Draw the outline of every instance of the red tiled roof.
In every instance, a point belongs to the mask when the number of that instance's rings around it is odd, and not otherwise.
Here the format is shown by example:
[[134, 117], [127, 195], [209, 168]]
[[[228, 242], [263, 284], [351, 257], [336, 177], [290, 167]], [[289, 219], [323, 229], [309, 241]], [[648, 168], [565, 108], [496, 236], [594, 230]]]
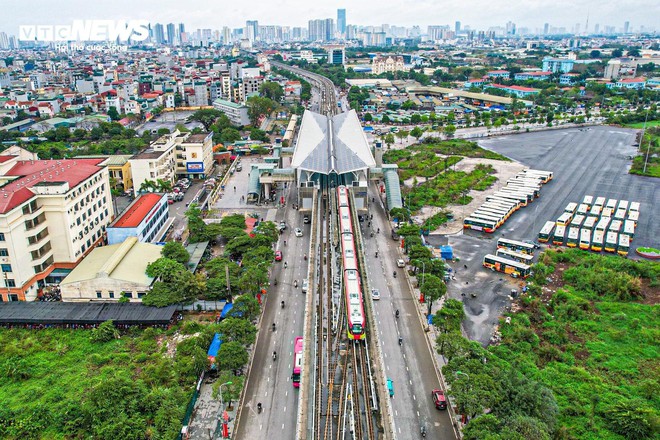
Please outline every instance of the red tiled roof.
[[163, 196], [163, 194], [153, 193], [148, 193], [140, 196], [135, 201], [117, 221], [111, 227], [121, 227], [128, 228], [137, 227], [148, 214], [154, 206], [156, 206]]
[[518, 86], [513, 85], [509, 86], [497, 84], [493, 84], [489, 87], [492, 87], [504, 89], [508, 89], [521, 91], [532, 92], [540, 90], [538, 89], [528, 87]]
[[18, 156], [14, 155], [0, 155], [0, 163], [3, 163], [12, 159]]
[[30, 188], [42, 182], [68, 182], [70, 188], [73, 188], [102, 169], [99, 165], [105, 159], [64, 159], [62, 160], [50, 160], [20, 161], [7, 172], [6, 176], [16, 176], [18, 177], [0, 188], [0, 213], [6, 213], [35, 196]]

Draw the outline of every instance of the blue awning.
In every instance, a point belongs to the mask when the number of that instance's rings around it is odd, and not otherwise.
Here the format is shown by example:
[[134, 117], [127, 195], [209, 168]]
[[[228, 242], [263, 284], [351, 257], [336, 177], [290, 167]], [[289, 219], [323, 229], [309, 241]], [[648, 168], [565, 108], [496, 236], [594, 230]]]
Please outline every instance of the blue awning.
[[207, 353], [208, 356], [216, 357], [220, 347], [222, 343], [219, 333], [216, 333], [211, 343]]
[[221, 315], [221, 319], [222, 319], [226, 318], [228, 313], [233, 307], [233, 303], [226, 303], [224, 307], [223, 308]]

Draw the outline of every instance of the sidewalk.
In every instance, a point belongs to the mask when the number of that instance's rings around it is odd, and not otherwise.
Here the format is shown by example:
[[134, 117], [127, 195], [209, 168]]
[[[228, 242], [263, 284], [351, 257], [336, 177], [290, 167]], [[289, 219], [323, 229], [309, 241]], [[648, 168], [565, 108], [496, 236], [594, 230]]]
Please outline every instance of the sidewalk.
[[[198, 399], [195, 405], [189, 425], [187, 438], [191, 440], [213, 440], [222, 438], [222, 415], [220, 401], [212, 398], [212, 387], [216, 380], [206, 377], [203, 382]], [[234, 400], [232, 411], [227, 410], [228, 419], [228, 428], [230, 437], [233, 431], [234, 424], [238, 402]], [[229, 402], [225, 402], [226, 407]]]

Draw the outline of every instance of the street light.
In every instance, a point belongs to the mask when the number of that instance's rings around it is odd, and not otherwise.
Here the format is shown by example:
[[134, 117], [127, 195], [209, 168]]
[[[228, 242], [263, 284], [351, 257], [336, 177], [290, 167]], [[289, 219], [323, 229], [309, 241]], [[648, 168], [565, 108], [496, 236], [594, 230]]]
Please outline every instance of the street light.
[[461, 374], [466, 376], [468, 379], [469, 381], [469, 376], [468, 374], [461, 371], [457, 371], [453, 374], [455, 374], [455, 376], [457, 376]]
[[224, 403], [222, 395], [222, 387], [226, 385], [231, 385], [232, 383], [233, 382], [229, 381], [222, 384], [218, 387], [220, 398], [221, 408], [219, 416], [219, 419], [222, 418], [223, 430], [223, 439], [224, 437], [224, 433], [227, 432], [226, 421], [224, 417], [223, 418], [224, 408]]

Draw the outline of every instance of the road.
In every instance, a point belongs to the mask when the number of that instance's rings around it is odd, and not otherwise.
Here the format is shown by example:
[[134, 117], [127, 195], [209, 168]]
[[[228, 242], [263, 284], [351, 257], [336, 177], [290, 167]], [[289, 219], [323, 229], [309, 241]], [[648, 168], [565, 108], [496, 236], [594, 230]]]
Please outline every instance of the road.
[[[411, 293], [404, 271], [396, 266], [396, 261], [400, 256], [397, 247], [398, 241], [392, 240], [389, 234], [390, 229], [383, 206], [376, 197], [376, 204], [369, 209], [374, 215], [370, 229], [367, 221], [361, 223], [362, 234], [365, 239], [365, 248], [369, 285], [378, 288], [381, 294], [381, 299], [374, 302], [375, 319], [377, 326], [377, 335], [382, 351], [386, 376], [394, 381], [395, 394], [392, 400], [392, 405], [396, 439], [415, 439], [419, 437], [421, 424], [425, 424], [428, 431], [428, 438], [439, 439], [451, 439], [455, 437], [448, 411], [437, 411], [431, 399], [431, 390], [440, 387], [432, 357], [425, 339], [426, 337], [418, 316], [416, 301]], [[396, 320], [395, 312], [398, 308], [401, 316]], [[403, 346], [398, 344], [398, 337], [403, 337]], [[397, 277], [393, 278], [393, 272], [397, 272]], [[369, 236], [372, 230], [375, 236]], [[378, 250], [378, 258], [374, 257]], [[377, 195], [372, 191], [372, 197]]]

